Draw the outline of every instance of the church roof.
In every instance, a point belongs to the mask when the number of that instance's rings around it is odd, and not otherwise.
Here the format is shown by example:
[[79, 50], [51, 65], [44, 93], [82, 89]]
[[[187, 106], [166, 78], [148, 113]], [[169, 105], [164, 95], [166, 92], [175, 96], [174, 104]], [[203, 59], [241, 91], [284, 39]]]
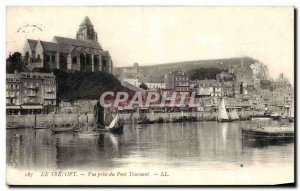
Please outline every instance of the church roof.
[[85, 16], [84, 20], [81, 22], [80, 26], [85, 26], [86, 25], [94, 27], [93, 26], [93, 25], [90, 20], [88, 16]]
[[35, 50], [36, 46], [38, 42], [37, 40], [27, 39], [27, 40], [32, 51]]
[[74, 39], [62, 37], [56, 36], [54, 36], [54, 39], [57, 43], [62, 44], [70, 45], [75, 46], [91, 48], [98, 49], [102, 50], [102, 48], [99, 43], [100, 42], [94, 41], [86, 41]]
[[65, 53], [69, 53], [70, 47], [70, 45], [64, 45], [56, 43], [51, 42], [41, 41], [41, 43], [44, 49], [44, 51], [58, 52]]

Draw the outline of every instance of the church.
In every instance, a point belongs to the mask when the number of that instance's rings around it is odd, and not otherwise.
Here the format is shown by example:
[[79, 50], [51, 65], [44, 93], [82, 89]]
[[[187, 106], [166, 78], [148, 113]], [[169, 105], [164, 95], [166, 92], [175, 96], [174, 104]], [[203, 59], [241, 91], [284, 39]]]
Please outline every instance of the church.
[[76, 39], [68, 38], [64, 37], [54, 36], [53, 42], [49, 42], [38, 40], [27, 39], [25, 43], [24, 50], [24, 62], [27, 67], [31, 70], [35, 68], [39, 68], [58, 69], [70, 71], [91, 71], [89, 72], [102, 71], [112, 73], [113, 71], [113, 65], [111, 57], [108, 51], [104, 51], [99, 42], [98, 41], [98, 37], [93, 25], [88, 16], [86, 16], [79, 26], [79, 28], [76, 34]]

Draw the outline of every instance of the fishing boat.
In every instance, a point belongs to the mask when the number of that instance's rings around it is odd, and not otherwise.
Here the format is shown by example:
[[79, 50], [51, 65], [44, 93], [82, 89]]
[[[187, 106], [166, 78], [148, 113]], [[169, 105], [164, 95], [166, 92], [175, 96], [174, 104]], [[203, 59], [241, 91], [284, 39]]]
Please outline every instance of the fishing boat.
[[218, 122], [233, 122], [233, 120], [231, 119], [229, 119], [227, 111], [226, 111], [224, 98], [222, 98], [218, 107], [218, 116], [217, 118]]
[[294, 131], [293, 127], [289, 126], [271, 127], [264, 127], [260, 125], [256, 126], [258, 127], [242, 128], [242, 136], [246, 138], [258, 139], [265, 140], [274, 140], [274, 139], [278, 140], [293, 139], [294, 137]]
[[294, 122], [294, 99], [291, 103], [289, 111], [289, 117], [288, 115], [289, 122]]
[[233, 109], [229, 114], [229, 119], [231, 119], [233, 121], [238, 121], [239, 119], [238, 113], [237, 113], [236, 109]]

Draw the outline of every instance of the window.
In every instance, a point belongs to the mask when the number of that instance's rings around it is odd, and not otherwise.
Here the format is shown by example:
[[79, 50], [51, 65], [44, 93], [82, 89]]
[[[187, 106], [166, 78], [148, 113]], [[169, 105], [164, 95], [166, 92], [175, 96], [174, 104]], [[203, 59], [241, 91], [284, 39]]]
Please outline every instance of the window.
[[46, 55], [46, 62], [50, 62], [50, 56], [48, 55]]
[[51, 57], [51, 61], [54, 62], [55, 62], [55, 56], [53, 54]]
[[72, 63], [75, 64], [77, 63], [77, 57], [75, 55], [72, 60]]

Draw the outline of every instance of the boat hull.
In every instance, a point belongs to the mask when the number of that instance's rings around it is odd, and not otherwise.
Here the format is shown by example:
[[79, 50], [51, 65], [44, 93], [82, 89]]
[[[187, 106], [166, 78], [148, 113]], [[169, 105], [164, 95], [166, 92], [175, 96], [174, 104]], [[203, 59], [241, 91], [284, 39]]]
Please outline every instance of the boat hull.
[[242, 136], [245, 137], [257, 139], [271, 139], [269, 140], [276, 139], [294, 139], [294, 132], [290, 131], [283, 132], [285, 131], [277, 132], [269, 132], [263, 131], [252, 129], [242, 129]]
[[137, 124], [151, 124], [155, 123], [155, 121], [145, 120], [140, 120], [142, 121], [138, 121]]
[[109, 132], [119, 134], [123, 133], [123, 125], [118, 125], [120, 126], [116, 126], [110, 129], [106, 128], [98, 128], [94, 129], [94, 131], [99, 132]]
[[75, 130], [72, 128], [53, 128], [51, 129], [52, 133], [56, 134], [57, 133], [74, 133], [79, 132], [79, 130]]
[[234, 122], [236, 120], [228, 119], [221, 119], [223, 120], [219, 120], [217, 121], [222, 123], [223, 122]]
[[294, 118], [289, 118], [289, 122], [294, 122]]

